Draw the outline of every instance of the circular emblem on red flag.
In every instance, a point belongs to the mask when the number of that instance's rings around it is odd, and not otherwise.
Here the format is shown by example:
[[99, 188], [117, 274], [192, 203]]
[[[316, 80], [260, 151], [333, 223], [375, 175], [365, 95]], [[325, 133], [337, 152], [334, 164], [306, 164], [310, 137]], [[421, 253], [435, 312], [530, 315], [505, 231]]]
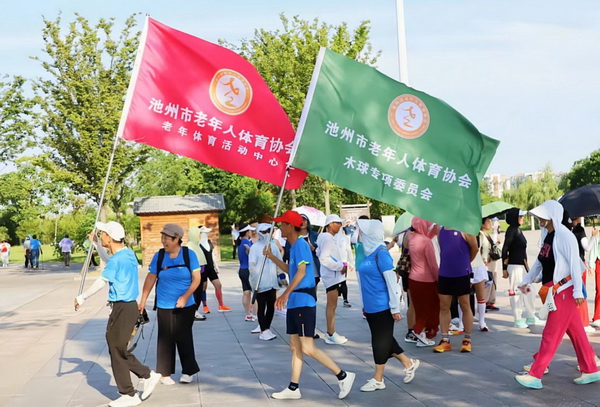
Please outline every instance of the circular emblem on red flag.
[[406, 94], [396, 97], [392, 102], [388, 110], [388, 122], [393, 131], [400, 137], [408, 139], [414, 139], [423, 135], [427, 130], [430, 122], [430, 118], [428, 110], [422, 100], [415, 96], [410, 94]]
[[252, 89], [247, 79], [242, 75], [234, 70], [226, 69], [220, 69], [214, 76], [211, 82], [209, 90], [211, 100], [215, 106], [221, 111], [229, 115], [238, 115], [244, 112], [250, 105], [252, 98]]

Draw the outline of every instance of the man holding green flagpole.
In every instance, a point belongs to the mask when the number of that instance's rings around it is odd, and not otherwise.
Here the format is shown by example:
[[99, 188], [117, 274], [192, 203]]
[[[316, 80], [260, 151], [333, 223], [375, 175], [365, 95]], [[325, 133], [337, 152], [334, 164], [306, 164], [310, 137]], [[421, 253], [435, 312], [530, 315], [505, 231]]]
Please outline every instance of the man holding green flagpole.
[[384, 75], [373, 68], [323, 48], [318, 56], [296, 137], [291, 162], [293, 166], [319, 176], [335, 184], [377, 200], [395, 205], [409, 211], [419, 217], [466, 233], [477, 234], [480, 226], [481, 214], [479, 184], [493, 157], [499, 142], [482, 134], [463, 116], [443, 101], [409, 87]]

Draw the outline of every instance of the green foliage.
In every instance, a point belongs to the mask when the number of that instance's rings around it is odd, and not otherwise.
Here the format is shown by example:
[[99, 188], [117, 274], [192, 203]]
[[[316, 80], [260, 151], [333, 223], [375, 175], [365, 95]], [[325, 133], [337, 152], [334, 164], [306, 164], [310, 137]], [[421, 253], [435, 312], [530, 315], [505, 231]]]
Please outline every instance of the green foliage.
[[563, 193], [559, 188], [555, 177], [548, 165], [544, 170], [542, 177], [537, 181], [533, 181], [532, 179], [528, 179], [524, 182], [515, 190], [508, 190], [503, 193], [503, 200], [516, 206], [524, 210], [529, 210], [541, 204], [547, 200], [554, 199], [558, 199]]
[[572, 190], [586, 185], [599, 184], [600, 182], [600, 149], [594, 151], [586, 158], [576, 161], [573, 167], [565, 177], [567, 181], [567, 190]]
[[[43, 37], [48, 60], [40, 61], [48, 76], [34, 81], [37, 108], [41, 111], [37, 123], [43, 134], [41, 144], [48, 154], [36, 163], [48, 170], [54, 180], [67, 183], [76, 194], [82, 194], [98, 203], [109, 161], [138, 44], [139, 33], [134, 31], [135, 23], [134, 16], [129, 17], [117, 39], [113, 39], [114, 19], [100, 19], [94, 27], [84, 18], [76, 14], [76, 20], [68, 25], [68, 29], [63, 32], [61, 16], [54, 21], [44, 19]], [[141, 164], [146, 160], [149, 148], [141, 144], [123, 144], [117, 149], [110, 178], [111, 182], [107, 190], [107, 201], [117, 213], [125, 179]]]
[[[321, 22], [317, 19], [310, 21], [294, 16], [291, 20], [281, 13], [280, 18], [283, 26], [282, 30], [268, 31], [261, 29], [255, 30], [253, 39], [243, 39], [239, 45], [224, 43], [227, 47], [235, 50], [251, 62], [257, 69], [283, 107], [294, 126], [298, 124], [316, 60], [320, 47], [326, 47], [365, 64], [374, 65], [380, 53], [373, 54], [371, 45], [368, 40], [371, 28], [368, 21], [362, 21], [355, 30], [351, 31], [345, 22], [337, 26]], [[284, 207], [307, 205], [323, 209], [325, 204], [323, 193], [326, 188], [325, 181], [310, 174], [303, 187], [292, 193], [285, 192]], [[330, 205], [332, 212], [336, 212], [338, 203], [350, 203], [343, 200], [344, 190], [336, 186], [330, 185]]]
[[495, 201], [496, 199], [489, 193], [488, 184], [486, 181], [482, 180], [479, 185], [480, 189], [481, 203], [482, 206]]
[[0, 241], [5, 240], [9, 240], [10, 238], [8, 230], [8, 228], [4, 226], [0, 226]]
[[14, 77], [9, 82], [5, 76], [4, 80], [0, 80], [0, 163], [5, 163], [11, 161], [26, 148], [31, 145], [31, 137], [33, 134], [33, 127], [31, 123], [33, 102], [23, 96], [23, 87], [25, 80], [21, 77]]

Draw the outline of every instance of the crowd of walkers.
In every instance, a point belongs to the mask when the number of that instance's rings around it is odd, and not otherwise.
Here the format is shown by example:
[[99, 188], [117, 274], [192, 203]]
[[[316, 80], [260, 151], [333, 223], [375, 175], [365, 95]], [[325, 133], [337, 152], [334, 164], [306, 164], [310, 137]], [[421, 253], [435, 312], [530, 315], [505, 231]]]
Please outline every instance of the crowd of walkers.
[[[584, 260], [594, 268], [600, 268], [600, 251], [597, 232], [588, 240], [570, 220], [558, 201], [549, 201], [529, 212], [538, 219], [542, 232], [542, 243], [539, 255], [530, 267], [527, 260], [527, 241], [520, 230], [525, 212], [515, 208], [505, 214], [509, 227], [501, 243], [495, 219], [483, 218], [479, 235], [471, 235], [414, 217], [410, 228], [390, 242], [385, 242], [383, 223], [362, 216], [350, 237], [344, 233], [344, 220], [336, 215], [328, 215], [321, 233], [317, 233], [306, 216], [289, 210], [269, 224], [253, 222], [235, 227], [234, 249], [238, 259], [245, 321], [259, 323], [253, 331], [261, 341], [271, 341], [278, 336], [270, 329], [275, 312], [285, 315], [291, 353], [290, 385], [271, 395], [276, 399], [301, 399], [300, 380], [305, 356], [315, 359], [335, 375], [339, 384], [339, 399], [346, 397], [352, 389], [356, 374], [344, 369], [317, 346], [316, 314], [317, 286], [322, 281], [326, 299], [326, 322], [324, 342], [329, 345], [342, 345], [350, 340], [336, 330], [335, 319], [340, 295], [345, 306], [350, 306], [346, 279], [350, 271], [355, 271], [360, 290], [364, 317], [370, 327], [374, 374], [359, 390], [367, 392], [385, 389], [384, 372], [389, 358], [398, 360], [404, 369], [404, 383], [412, 382], [421, 362], [407, 355], [394, 336], [394, 323], [401, 319], [404, 299], [408, 302], [406, 342], [441, 353], [453, 351], [452, 336], [461, 335], [460, 352], [467, 353], [473, 351], [472, 334], [475, 319], [481, 332], [493, 334], [485, 319], [486, 312], [496, 311], [496, 264], [501, 263], [503, 278], [508, 279], [510, 303], [516, 329], [545, 324], [540, 349], [516, 380], [525, 387], [542, 389], [541, 380], [564, 334], [569, 334], [575, 348], [581, 374], [574, 382], [584, 384], [600, 381], [597, 358], [586, 336], [586, 326], [590, 325], [585, 303]], [[74, 301], [76, 308], [108, 282], [111, 311], [106, 335], [114, 374], [121, 397], [108, 405], [115, 407], [138, 405], [151, 394], [157, 384], [173, 385], [177, 351], [181, 365], [180, 383], [191, 383], [200, 368], [196, 361], [192, 325], [205, 319], [210, 310], [206, 304], [206, 290], [208, 279], [213, 284], [219, 312], [228, 312], [232, 309], [225, 305], [212, 244], [208, 238], [211, 229], [204, 226], [189, 228], [184, 246], [184, 229], [175, 224], [166, 224], [161, 232], [162, 249], [153, 255], [138, 304], [138, 264], [132, 251], [123, 245], [124, 232], [120, 223], [96, 224], [101, 239], [91, 233], [90, 239], [107, 265], [100, 277]], [[150, 293], [154, 287], [156, 292], [154, 303], [158, 328], [156, 369], [152, 370], [137, 360], [127, 345], [139, 316], [145, 314]], [[539, 282], [544, 303], [537, 318], [533, 299]], [[130, 371], [144, 381], [141, 398], [131, 383]], [[401, 259], [395, 264], [389, 251], [396, 243], [401, 249]], [[592, 325], [600, 325], [597, 300]]]

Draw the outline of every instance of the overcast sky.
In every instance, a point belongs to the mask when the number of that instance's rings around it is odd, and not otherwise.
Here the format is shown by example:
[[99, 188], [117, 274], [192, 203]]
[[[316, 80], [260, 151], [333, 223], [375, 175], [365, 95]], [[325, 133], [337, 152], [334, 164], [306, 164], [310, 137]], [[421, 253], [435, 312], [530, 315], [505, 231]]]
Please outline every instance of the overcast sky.
[[[409, 85], [444, 100], [463, 114], [483, 133], [502, 141], [488, 172], [509, 175], [540, 170], [549, 163], [555, 171], [567, 172], [576, 160], [583, 158], [600, 146], [600, 0], [487, 0], [405, 0], [406, 31], [408, 54]], [[32, 0], [25, 3], [0, 0], [0, 74], [21, 75], [29, 78], [43, 74], [38, 62], [31, 60], [29, 56], [42, 56], [42, 16], [54, 20], [62, 10], [64, 22], [73, 21], [75, 11], [95, 23], [99, 17], [116, 17], [119, 25], [134, 12], [148, 13], [157, 20], [210, 41], [225, 39], [234, 43], [243, 38], [251, 38], [256, 28], [271, 30], [280, 28], [279, 13], [336, 24], [345, 21], [354, 29], [361, 20], [370, 19], [372, 28], [371, 41], [374, 49], [383, 51], [377, 66], [384, 73], [398, 80], [398, 62], [395, 0], [336, 0], [218, 1], [186, 0], [154, 1]], [[140, 29], [144, 17], [139, 15]]]

